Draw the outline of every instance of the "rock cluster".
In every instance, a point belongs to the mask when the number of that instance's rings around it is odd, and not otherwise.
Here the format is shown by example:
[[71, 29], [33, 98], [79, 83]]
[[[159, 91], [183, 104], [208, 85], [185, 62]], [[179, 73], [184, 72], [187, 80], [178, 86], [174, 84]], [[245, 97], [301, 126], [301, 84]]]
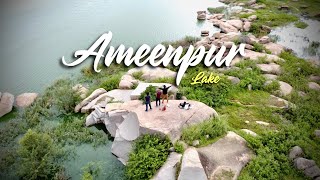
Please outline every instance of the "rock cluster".
[[[235, 179], [239, 176], [240, 172], [245, 165], [253, 158], [254, 154], [251, 149], [247, 147], [247, 142], [240, 136], [233, 132], [229, 132], [226, 136], [220, 139], [216, 142], [206, 147], [202, 147], [198, 149], [199, 154], [205, 171], [208, 176], [208, 179]], [[231, 175], [231, 177], [224, 177], [226, 171], [228, 175]]]
[[316, 165], [315, 161], [304, 158], [304, 153], [302, 149], [298, 146], [296, 146], [292, 148], [289, 153], [289, 157], [293, 162], [295, 167], [300, 170], [307, 176], [313, 179], [318, 179], [320, 176], [320, 168]]
[[130, 69], [125, 75], [123, 75], [120, 81], [119, 86], [120, 89], [130, 89], [139, 83], [139, 80], [138, 80], [134, 78], [134, 74], [140, 72], [142, 73], [141, 78], [146, 81], [150, 81], [155, 80], [161, 78], [175, 78], [177, 73], [166, 68], [158, 67], [146, 66], [142, 66], [144, 67], [139, 67]]
[[187, 110], [179, 109], [178, 105], [184, 101], [182, 100], [173, 100], [169, 101], [170, 107], [164, 112], [158, 109], [153, 108], [152, 112], [145, 112], [145, 106], [139, 100], [134, 100], [123, 103], [108, 103], [105, 108], [98, 107], [96, 106], [94, 110], [86, 119], [86, 126], [88, 126], [99, 123], [104, 123], [111, 136], [115, 138], [112, 147], [112, 153], [116, 155], [122, 163], [126, 164], [130, 152], [132, 148], [132, 141], [133, 141], [142, 134], [158, 134], [169, 137], [172, 142], [174, 142], [180, 138], [182, 129], [187, 126], [205, 121], [217, 115], [216, 111], [213, 109], [200, 102], [194, 101], [187, 101], [192, 105], [192, 109]]
[[76, 84], [76, 85], [72, 87], [72, 90], [77, 93], [80, 97], [82, 99], [86, 98], [86, 96], [89, 90], [81, 84]]

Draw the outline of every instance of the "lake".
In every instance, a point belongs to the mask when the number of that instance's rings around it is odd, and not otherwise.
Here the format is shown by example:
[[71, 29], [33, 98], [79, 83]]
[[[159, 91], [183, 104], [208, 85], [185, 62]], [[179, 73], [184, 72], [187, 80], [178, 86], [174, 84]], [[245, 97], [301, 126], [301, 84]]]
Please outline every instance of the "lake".
[[145, 43], [153, 46], [164, 41], [175, 40], [181, 39], [187, 35], [196, 36], [200, 36], [201, 29], [202, 30], [219, 31], [207, 22], [198, 22], [196, 18], [196, 12], [200, 10], [205, 10], [209, 7], [213, 7], [224, 6], [217, 0], [156, 0], [152, 1], [148, 0], [138, 0], [134, 1], [126, 0], [102, 0], [82, 1], [70, 0], [66, 1], [60, 0], [51, 1], [31, 0], [12, 0], [3, 3], [0, 8], [1, 32], [0, 43], [1, 41], [0, 56], [1, 65], [0, 74], [0, 92], [7, 91], [16, 95], [25, 92], [40, 92], [56, 79], [67, 76], [74, 75], [80, 72], [81, 65], [75, 68], [66, 68], [61, 65], [61, 56], [71, 57], [76, 50], [87, 49], [101, 34], [109, 31], [113, 31], [113, 39], [111, 44], [114, 46], [123, 44], [127, 47], [131, 46], [136, 48]]

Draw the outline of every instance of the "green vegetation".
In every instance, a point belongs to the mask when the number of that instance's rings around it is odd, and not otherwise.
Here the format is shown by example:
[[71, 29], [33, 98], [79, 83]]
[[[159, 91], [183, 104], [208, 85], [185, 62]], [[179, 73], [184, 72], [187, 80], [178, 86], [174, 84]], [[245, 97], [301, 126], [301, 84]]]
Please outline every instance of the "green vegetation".
[[182, 154], [183, 154], [183, 153], [185, 150], [183, 145], [182, 142], [178, 141], [174, 144], [175, 153], [176, 152]]
[[166, 47], [170, 45], [174, 47], [175, 48], [179, 47], [177, 46], [182, 46], [183, 48], [187, 48], [191, 45], [192, 45], [201, 39], [199, 37], [187, 36], [186, 37], [180, 40], [174, 41], [163, 42], [162, 44], [166, 46]]
[[141, 71], [136, 71], [138, 72], [134, 72], [132, 75], [135, 79], [140, 80], [142, 81], [143, 79], [142, 78], [143, 72]]
[[145, 91], [141, 93], [141, 96], [140, 94], [139, 100], [142, 100], [144, 103], [145, 99], [146, 96], [148, 92], [149, 93], [151, 100], [151, 101], [155, 101], [156, 100], [155, 97], [156, 99], [155, 95], [156, 91], [156, 87], [154, 86], [149, 85], [151, 86], [147, 87]]
[[106, 79], [100, 86], [102, 88], [103, 88], [108, 91], [115, 89], [117, 89], [119, 85], [121, 78], [122, 74], [116, 74], [118, 75], [114, 75]]
[[184, 129], [183, 130], [181, 139], [187, 143], [187, 144], [192, 145], [193, 141], [198, 140], [199, 140], [199, 146], [203, 146], [211, 143], [219, 137], [220, 137], [226, 133], [227, 129], [227, 127], [224, 121], [217, 118], [213, 118], [215, 119], [208, 120], [203, 122], [202, 123], [190, 126]]
[[207, 8], [210, 13], [213, 14], [220, 14], [225, 12], [226, 8], [225, 6], [221, 6], [223, 7], [210, 8], [212, 7]]
[[169, 154], [169, 148], [172, 146], [168, 138], [163, 138], [157, 135], [145, 135], [140, 137], [134, 142], [134, 146], [133, 150], [130, 154], [128, 163], [126, 167], [126, 175], [127, 179], [134, 180], [139, 180], [150, 179], [156, 172], [165, 162]]
[[59, 152], [59, 147], [57, 147], [53, 144], [53, 140], [48, 134], [35, 132], [29, 129], [22, 139], [19, 141], [20, 146], [18, 150], [18, 153], [20, 157], [19, 170], [19, 176], [25, 179], [52, 179], [54, 174], [58, 172], [60, 167], [56, 160], [61, 152]]
[[82, 168], [82, 178], [80, 179], [85, 180], [93, 180], [98, 176], [101, 171], [101, 163], [103, 162], [89, 162], [86, 166]]
[[304, 23], [306, 22], [299, 21], [294, 24], [295, 26], [295, 27], [302, 29], [306, 29], [304, 28], [308, 27], [308, 24]]

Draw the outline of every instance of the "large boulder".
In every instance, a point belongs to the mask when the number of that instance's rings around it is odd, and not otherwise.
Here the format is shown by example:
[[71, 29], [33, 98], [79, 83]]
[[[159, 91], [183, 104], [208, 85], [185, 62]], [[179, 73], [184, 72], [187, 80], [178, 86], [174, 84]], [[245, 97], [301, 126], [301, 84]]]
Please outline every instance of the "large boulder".
[[291, 85], [285, 82], [281, 81], [279, 81], [280, 86], [279, 91], [280, 89], [280, 95], [282, 96], [286, 96], [292, 93], [293, 89]]
[[289, 158], [292, 160], [297, 159], [295, 158], [303, 157], [304, 155], [304, 153], [301, 147], [297, 146], [295, 146], [290, 150], [289, 154]]
[[249, 30], [250, 32], [251, 26], [251, 22], [247, 21], [245, 22], [244, 23], [243, 27], [244, 31], [248, 32]]
[[287, 100], [277, 97], [273, 95], [270, 95], [269, 99], [268, 100], [268, 106], [270, 107], [285, 108], [289, 108], [290, 104]]
[[222, 21], [220, 21], [219, 25], [219, 29], [220, 28], [222, 32], [227, 33], [236, 32], [234, 33], [238, 32], [238, 29], [230, 24]]
[[117, 129], [116, 135], [113, 142], [111, 149], [111, 151], [118, 159], [121, 162], [125, 165], [126, 165], [128, 160], [129, 160], [129, 155], [132, 150], [133, 146], [133, 142], [125, 140], [125, 139], [121, 137], [118, 130]]
[[156, 175], [151, 179], [153, 180], [176, 180], [177, 166], [180, 162], [182, 155], [174, 152], [171, 152], [169, 156], [165, 163], [159, 170]]
[[254, 154], [251, 149], [247, 146], [247, 142], [240, 136], [233, 132], [229, 132], [226, 136], [220, 139], [216, 142], [206, 147], [198, 148], [199, 155], [207, 175], [208, 175], [209, 179], [218, 179], [223, 175], [225, 171], [231, 172], [227, 174], [232, 174], [232, 177], [229, 177], [229, 179], [235, 179], [239, 176], [240, 172], [251, 159], [253, 158]]
[[120, 81], [119, 84], [119, 88], [122, 89], [132, 89], [133, 86], [139, 82], [139, 81], [135, 79], [132, 75], [130, 75], [126, 74], [122, 76]]
[[272, 74], [278, 75], [281, 74], [281, 69], [280, 65], [273, 63], [269, 63], [271, 64], [257, 64], [257, 66], [263, 73]]
[[297, 169], [301, 170], [305, 170], [306, 169], [316, 165], [315, 162], [316, 161], [305, 159], [306, 158], [298, 157], [300, 158], [296, 158], [294, 161], [294, 165]]
[[30, 106], [35, 100], [38, 96], [38, 94], [36, 93], [25, 93], [18, 95], [16, 98], [16, 104], [19, 108], [20, 107], [24, 108]]
[[109, 102], [113, 99], [110, 97], [109, 97], [107, 93], [104, 93], [100, 95], [94, 99], [86, 105], [81, 108], [81, 113], [87, 113], [91, 111], [89, 110], [93, 110], [96, 106], [102, 107], [104, 107], [107, 105], [105, 104]]
[[243, 28], [243, 22], [240, 20], [227, 20], [226, 22], [231, 25], [238, 29], [238, 30], [242, 30]]
[[107, 96], [111, 97], [112, 98], [113, 98], [112, 102], [126, 102], [131, 100], [130, 95], [131, 97], [131, 93], [135, 90], [118, 89], [114, 89], [112, 90], [107, 92]]
[[283, 50], [284, 52], [284, 46], [282, 46], [282, 45], [271, 42], [270, 42], [266, 44], [264, 44], [265, 48], [271, 52], [271, 54], [275, 55], [279, 55]]
[[[220, 38], [222, 42], [233, 41], [234, 41], [240, 38], [240, 33], [234, 32], [233, 32], [226, 34], [222, 34], [220, 33], [220, 35], [219, 40]], [[215, 35], [219, 34], [219, 33], [215, 33]]]
[[257, 52], [250, 50], [246, 49], [245, 52], [244, 58], [252, 60], [259, 60], [261, 58], [266, 58], [264, 59], [268, 62], [273, 62], [282, 61], [282, 59], [275, 55], [268, 54], [264, 53]]
[[124, 120], [124, 119], [129, 112], [125, 110], [113, 110], [108, 112], [107, 113], [107, 117], [108, 118], [104, 119], [104, 123], [106, 127], [106, 128], [112, 137], [115, 137], [117, 129], [118, 129], [120, 125]]
[[5, 92], [5, 94], [4, 92], [0, 98], [0, 117], [1, 117], [8, 113], [12, 111], [13, 106], [14, 102], [14, 95], [11, 94], [7, 92]]
[[236, 84], [235, 85], [240, 83], [240, 79], [237, 77], [231, 76], [227, 76], [227, 79], [231, 81], [232, 84]]
[[77, 113], [78, 112], [82, 109], [81, 108], [87, 105], [96, 98], [102, 94], [106, 93], [108, 91], [104, 90], [106, 89], [101, 88], [97, 89], [93, 92], [90, 94], [92, 95], [90, 95], [77, 105], [76, 106], [74, 111]]
[[275, 80], [279, 77], [277, 75], [271, 74], [263, 74], [264, 77], [268, 80]]
[[259, 43], [264, 44], [266, 44], [270, 42], [270, 38], [268, 36], [264, 36], [259, 39]]
[[181, 165], [181, 169], [180, 173], [178, 177], [178, 180], [207, 180], [207, 175], [206, 177], [205, 171], [202, 166], [201, 162], [199, 158], [199, 155], [197, 151], [194, 147], [189, 147], [184, 153]]
[[314, 82], [309, 82], [308, 85], [309, 88], [313, 90], [320, 91], [320, 85]]

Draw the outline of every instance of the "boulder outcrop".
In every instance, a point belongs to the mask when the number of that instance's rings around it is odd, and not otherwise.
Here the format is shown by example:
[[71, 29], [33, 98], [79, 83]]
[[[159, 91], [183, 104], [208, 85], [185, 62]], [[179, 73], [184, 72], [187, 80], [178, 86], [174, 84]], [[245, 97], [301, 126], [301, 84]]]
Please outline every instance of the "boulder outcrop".
[[38, 96], [38, 94], [36, 93], [25, 93], [18, 95], [16, 98], [16, 105], [19, 107], [24, 108], [30, 106], [35, 100]]
[[174, 152], [171, 152], [169, 156], [165, 163], [159, 170], [156, 175], [151, 179], [153, 180], [176, 180], [177, 166], [180, 162], [182, 155]]
[[8, 113], [12, 111], [13, 106], [14, 102], [14, 95], [11, 94], [7, 92], [3, 93], [1, 93], [0, 102], [0, 117], [1, 117]]
[[76, 106], [74, 111], [77, 113], [78, 112], [82, 109], [81, 108], [87, 105], [92, 101], [101, 95], [107, 92], [105, 89], [101, 88], [98, 88], [100, 89], [96, 89], [94, 92], [90, 93], [92, 94], [90, 95], [77, 105]]
[[198, 148], [199, 155], [202, 163], [207, 175], [208, 175], [208, 179], [224, 179], [223, 175], [225, 171], [231, 172], [227, 174], [232, 174], [231, 178], [228, 179], [235, 179], [239, 176], [240, 172], [251, 159], [253, 158], [254, 154], [251, 149], [247, 147], [247, 142], [240, 136], [233, 132], [229, 132], [226, 136], [220, 139], [216, 142], [206, 147]]
[[192, 147], [189, 147], [184, 153], [181, 165], [181, 169], [180, 173], [178, 177], [178, 180], [207, 180], [207, 177], [204, 169], [201, 163], [198, 152], [197, 152], [196, 148]]

